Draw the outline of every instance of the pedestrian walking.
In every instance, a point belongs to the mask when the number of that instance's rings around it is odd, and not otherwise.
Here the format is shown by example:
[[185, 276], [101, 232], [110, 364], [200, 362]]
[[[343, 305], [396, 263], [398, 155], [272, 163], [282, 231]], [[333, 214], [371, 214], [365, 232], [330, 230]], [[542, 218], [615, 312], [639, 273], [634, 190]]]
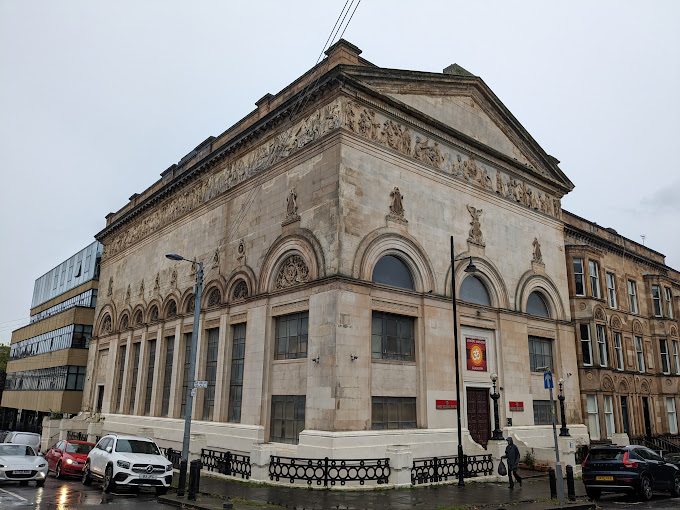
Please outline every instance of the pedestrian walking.
[[513, 474], [516, 481], [522, 486], [522, 478], [518, 475], [517, 470], [519, 466], [520, 454], [518, 447], [513, 442], [512, 438], [508, 436], [507, 441], [508, 445], [506, 447], [505, 454], [502, 458], [507, 459], [507, 469], [509, 480], [509, 488], [513, 489], [514, 487]]

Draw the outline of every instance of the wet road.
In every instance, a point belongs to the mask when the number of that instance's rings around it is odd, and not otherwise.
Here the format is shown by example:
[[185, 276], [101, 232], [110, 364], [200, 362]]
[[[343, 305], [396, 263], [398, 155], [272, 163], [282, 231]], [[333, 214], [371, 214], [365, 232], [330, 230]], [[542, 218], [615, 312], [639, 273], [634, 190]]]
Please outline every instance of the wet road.
[[39, 509], [44, 510], [66, 510], [86, 508], [104, 504], [113, 508], [122, 508], [134, 510], [146, 510], [160, 508], [171, 508], [157, 502], [154, 490], [128, 491], [123, 491], [113, 494], [104, 494], [99, 483], [94, 483], [88, 487], [84, 486], [78, 479], [57, 480], [51, 473], [42, 488], [37, 488], [34, 482], [30, 482], [28, 486], [23, 487], [16, 483], [0, 483], [0, 509], [7, 510]]

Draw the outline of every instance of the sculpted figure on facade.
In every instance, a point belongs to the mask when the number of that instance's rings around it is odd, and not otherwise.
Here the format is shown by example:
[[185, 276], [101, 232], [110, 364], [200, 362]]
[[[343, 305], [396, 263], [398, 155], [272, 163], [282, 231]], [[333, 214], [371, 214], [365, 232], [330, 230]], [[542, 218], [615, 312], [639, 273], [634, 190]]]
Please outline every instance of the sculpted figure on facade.
[[390, 215], [399, 218], [404, 219], [403, 196], [400, 192], [398, 187], [394, 187], [393, 191], [390, 193], [391, 199], [390, 211]]
[[533, 246], [533, 255], [532, 262], [539, 264], [543, 264], [542, 254], [541, 249], [540, 243], [539, 243], [537, 238], [535, 237], [532, 244]]
[[483, 211], [482, 209], [477, 209], [472, 206], [468, 205], [466, 206], [472, 217], [472, 220], [470, 224], [472, 228], [470, 229], [468, 241], [481, 246], [485, 246], [481, 230], [481, 225], [479, 220], [481, 215]]
[[309, 280], [309, 270], [304, 260], [298, 255], [292, 255], [285, 260], [277, 274], [275, 286], [276, 289], [282, 289], [305, 283]]

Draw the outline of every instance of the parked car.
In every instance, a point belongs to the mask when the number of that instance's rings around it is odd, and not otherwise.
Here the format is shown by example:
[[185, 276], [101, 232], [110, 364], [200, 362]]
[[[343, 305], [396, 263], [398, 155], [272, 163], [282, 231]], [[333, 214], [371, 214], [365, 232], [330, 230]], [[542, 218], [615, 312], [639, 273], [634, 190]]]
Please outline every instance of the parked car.
[[45, 453], [45, 458], [48, 463], [48, 471], [54, 471], [57, 479], [70, 475], [81, 476], [83, 467], [89, 453], [96, 444], [82, 441], [68, 440], [62, 440], [57, 443]]
[[3, 442], [6, 443], [18, 444], [27, 445], [31, 446], [36, 452], [40, 453], [41, 447], [41, 435], [36, 433], [16, 431], [13, 431], [8, 433]]
[[154, 487], [158, 496], [166, 493], [172, 481], [173, 468], [171, 463], [161, 453], [158, 447], [151, 439], [142, 437], [110, 434], [101, 438], [88, 455], [82, 471], [82, 483], [89, 486], [94, 479], [102, 480], [104, 492], [112, 492], [117, 486]]
[[582, 478], [588, 496], [593, 499], [598, 499], [603, 492], [638, 494], [642, 500], [651, 500], [654, 491], [669, 491], [675, 497], [680, 496], [680, 469], [675, 465], [666, 461], [658, 454], [646, 447], [637, 445], [623, 446], [592, 447], [582, 465]]
[[22, 485], [28, 485], [28, 481], [36, 481], [36, 486], [41, 487], [44, 485], [47, 474], [47, 463], [44, 458], [36, 454], [35, 450], [31, 446], [19, 444], [2, 443], [0, 446], [0, 481], [17, 481]]

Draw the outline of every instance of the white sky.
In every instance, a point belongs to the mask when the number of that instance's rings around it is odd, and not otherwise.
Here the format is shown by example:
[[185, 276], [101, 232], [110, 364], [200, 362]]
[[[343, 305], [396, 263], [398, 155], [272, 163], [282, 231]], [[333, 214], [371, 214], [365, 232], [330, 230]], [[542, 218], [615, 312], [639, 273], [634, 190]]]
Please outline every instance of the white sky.
[[[122, 207], [133, 193], [146, 189], [165, 170], [210, 135], [217, 135], [255, 108], [254, 102], [268, 92], [276, 93], [314, 64], [346, 0], [233, 2], [200, 0], [68, 1], [0, 0], [0, 143], [2, 190], [0, 205], [0, 343], [9, 343], [12, 330], [28, 322], [34, 280], [86, 246], [105, 223], [105, 215]], [[440, 72], [454, 62], [482, 78], [544, 149], [562, 161], [560, 166], [577, 188], [564, 199], [562, 207], [639, 242], [645, 233], [646, 245], [667, 255], [666, 263], [680, 269], [680, 237], [678, 233], [680, 174], [676, 153], [680, 136], [680, 1], [439, 1], [363, 0], [343, 37], [362, 49], [364, 58], [381, 67]]]

